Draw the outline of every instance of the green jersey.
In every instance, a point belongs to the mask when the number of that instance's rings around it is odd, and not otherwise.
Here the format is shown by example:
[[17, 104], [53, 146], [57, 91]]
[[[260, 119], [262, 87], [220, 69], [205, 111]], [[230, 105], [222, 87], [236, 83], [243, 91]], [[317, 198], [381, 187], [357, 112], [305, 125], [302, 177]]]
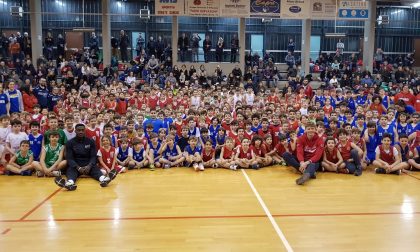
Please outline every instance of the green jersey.
[[24, 165], [28, 163], [31, 156], [33, 156], [33, 154], [31, 150], [28, 150], [27, 154], [25, 155], [27, 156], [23, 156], [20, 150], [18, 150], [15, 155], [16, 155], [16, 164], [18, 164], [20, 166]]
[[[65, 145], [67, 141], [67, 138], [63, 130], [62, 129], [58, 129], [59, 137], [58, 143], [62, 145]], [[49, 135], [51, 131], [52, 130], [49, 130], [44, 133], [44, 145], [50, 144], [49, 143]]]
[[57, 146], [53, 147], [49, 144], [48, 143], [45, 147], [44, 145], [45, 155], [45, 159], [44, 161], [47, 167], [48, 168], [52, 166], [59, 158], [60, 151], [61, 151], [63, 147], [64, 146], [58, 143], [57, 142]]

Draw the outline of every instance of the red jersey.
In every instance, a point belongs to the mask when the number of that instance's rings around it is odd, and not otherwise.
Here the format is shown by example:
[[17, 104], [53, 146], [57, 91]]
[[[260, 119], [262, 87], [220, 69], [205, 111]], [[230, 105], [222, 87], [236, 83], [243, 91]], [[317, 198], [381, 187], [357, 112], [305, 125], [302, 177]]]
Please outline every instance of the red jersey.
[[239, 153], [238, 157], [241, 159], [248, 159], [248, 160], [252, 159], [252, 148], [249, 147], [247, 151], [244, 150], [242, 146], [238, 149]]
[[116, 148], [112, 147], [107, 151], [103, 148], [101, 148], [99, 149], [102, 159], [105, 164], [107, 168], [111, 169], [112, 167], [112, 165], [116, 156], [115, 153], [115, 149]]
[[394, 102], [397, 103], [400, 99], [404, 101], [407, 105], [413, 106], [415, 105], [416, 97], [412, 94], [410, 92], [404, 93], [405, 92], [401, 92], [397, 94], [396, 94], [394, 98]]
[[223, 158], [225, 159], [229, 159], [233, 158], [234, 153], [234, 149], [230, 150], [231, 149], [227, 148], [227, 146], [223, 146]]
[[329, 115], [333, 112], [333, 108], [334, 107], [330, 106], [328, 108], [325, 106], [324, 105], [323, 110], [325, 114], [325, 115]]
[[420, 112], [420, 93], [418, 94], [417, 94], [415, 102], [415, 110], [418, 112]]
[[167, 99], [161, 100], [160, 98], [157, 103], [157, 107], [158, 106], [161, 108], [165, 108], [166, 107], [168, 103]]
[[245, 131], [244, 133], [244, 137], [250, 140], [251, 141], [254, 135], [254, 132], [252, 131], [249, 132]]
[[264, 138], [267, 134], [268, 134], [272, 136], [272, 132], [271, 132], [270, 128], [268, 128], [265, 130], [263, 130], [262, 128], [258, 130], [257, 134], [262, 137]]
[[338, 149], [336, 148], [335, 147], [331, 153], [326, 147], [325, 152], [327, 161], [329, 161], [336, 164], [339, 161], [338, 156]]
[[279, 141], [279, 138], [281, 126], [279, 125], [270, 125], [270, 129], [272, 137], [273, 142], [272, 145], [275, 146], [276, 146]]
[[389, 153], [385, 152], [385, 150], [382, 145], [379, 146], [380, 154], [380, 159], [386, 162], [391, 165], [392, 164], [395, 162], [394, 154], [393, 153], [393, 148], [394, 148], [391, 144], [389, 151]]
[[279, 143], [275, 146], [276, 152], [279, 156], [281, 156], [286, 152], [287, 152], [286, 148], [280, 143]]
[[94, 139], [96, 147], [98, 150], [100, 147], [100, 137], [101, 139], [100, 129], [98, 128], [90, 129], [92, 128], [86, 127], [85, 131], [87, 139], [88, 138]]
[[110, 101], [105, 103], [105, 108], [108, 110], [113, 110], [115, 111], [117, 106], [117, 102], [115, 101]]
[[207, 162], [211, 160], [212, 159], [215, 152], [216, 151], [212, 148], [210, 152], [209, 153], [203, 148], [202, 152], [202, 156], [203, 162]]
[[259, 157], [265, 157], [265, 155], [267, 152], [264, 145], [260, 145], [258, 149], [256, 146], [252, 146], [252, 148], [254, 152], [255, 155]]
[[151, 109], [155, 109], [157, 106], [157, 102], [158, 104], [159, 97], [155, 95], [156, 96], [149, 96], [148, 101], [148, 107]]
[[122, 114], [126, 114], [127, 110], [127, 108], [128, 104], [126, 99], [118, 99], [116, 110], [117, 113]]
[[346, 144], [343, 144], [339, 142], [337, 146], [338, 150], [339, 150], [341, 155], [342, 155], [343, 160], [345, 161], [349, 159], [351, 159], [351, 152], [352, 148], [351, 145], [351, 141], [346, 141]]
[[362, 138], [360, 138], [360, 139], [356, 144], [358, 147], [364, 151], [365, 151], [365, 140]]
[[182, 122], [176, 121], [172, 124], [175, 126], [176, 130], [176, 134], [179, 136], [181, 136], [182, 132], [182, 128], [185, 124]]
[[270, 103], [274, 103], [276, 104], [280, 103], [280, 101], [278, 97], [279, 96], [273, 95], [267, 97], [267, 101]]

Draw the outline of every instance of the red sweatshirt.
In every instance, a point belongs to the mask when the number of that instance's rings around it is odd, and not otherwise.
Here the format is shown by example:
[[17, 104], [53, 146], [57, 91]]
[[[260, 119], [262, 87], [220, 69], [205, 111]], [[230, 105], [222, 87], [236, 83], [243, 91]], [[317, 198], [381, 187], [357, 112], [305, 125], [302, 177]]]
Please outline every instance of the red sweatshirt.
[[324, 148], [324, 144], [321, 138], [315, 133], [314, 137], [313, 138], [309, 140], [307, 136], [307, 133], [305, 133], [297, 139], [297, 157], [299, 161], [300, 162], [305, 161], [309, 161], [309, 160], [313, 163], [319, 162], [323, 154]]
[[397, 94], [396, 94], [394, 98], [394, 102], [397, 103], [399, 99], [400, 99], [404, 100], [407, 105], [414, 106], [415, 104], [416, 97], [412, 94], [408, 92], [409, 93], [401, 92]]

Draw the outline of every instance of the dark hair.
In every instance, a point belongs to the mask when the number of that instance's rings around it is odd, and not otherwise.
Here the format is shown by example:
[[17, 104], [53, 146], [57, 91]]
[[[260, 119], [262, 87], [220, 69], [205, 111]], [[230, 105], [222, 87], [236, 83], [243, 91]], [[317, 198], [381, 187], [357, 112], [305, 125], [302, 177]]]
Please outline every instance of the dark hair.
[[22, 125], [22, 122], [20, 120], [16, 119], [15, 119], [11, 121], [11, 126], [18, 125]]
[[29, 125], [30, 129], [33, 125], [34, 126], [40, 127], [40, 123], [37, 121], [31, 121]]
[[367, 124], [367, 128], [375, 127], [375, 129], [377, 125], [376, 122], [372, 121], [369, 121]]
[[30, 141], [28, 140], [23, 140], [20, 142], [20, 146], [22, 146], [24, 144], [30, 145]]
[[406, 134], [400, 134], [399, 137], [399, 139], [404, 138], [408, 138], [408, 135]]
[[384, 138], [389, 138], [391, 141], [392, 137], [391, 134], [387, 133], [384, 133], [382, 137], [382, 141]]
[[344, 128], [340, 128], [338, 131], [338, 134], [337, 135], [339, 136], [343, 134], [345, 134], [347, 137], [348, 133]]
[[49, 138], [52, 136], [59, 136], [59, 132], [56, 130], [52, 130], [54, 131], [50, 131], [49, 134]]

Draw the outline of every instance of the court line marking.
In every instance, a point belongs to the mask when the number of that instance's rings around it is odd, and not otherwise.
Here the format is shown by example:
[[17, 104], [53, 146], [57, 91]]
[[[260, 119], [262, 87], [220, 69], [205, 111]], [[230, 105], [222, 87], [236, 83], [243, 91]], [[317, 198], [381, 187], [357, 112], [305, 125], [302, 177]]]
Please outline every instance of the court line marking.
[[3, 235], [5, 235], [11, 231], [11, 228], [8, 228], [1, 233]]
[[23, 221], [24, 220], [39, 208], [46, 202], [58, 193], [63, 188], [59, 188], [52, 193], [46, 198], [35, 206], [35, 207], [30, 210], [19, 219], [21, 221]]
[[[123, 221], [132, 220], [173, 220], [196, 219], [228, 219], [251, 218], [265, 218], [268, 216], [264, 214], [262, 215], [243, 215], [221, 216], [164, 216], [136, 217], [127, 217], [113, 218], [109, 217], [97, 218], [67, 218], [45, 219], [36, 219], [14, 220], [0, 220], [0, 223], [14, 223], [37, 222], [47, 222], [51, 221], [62, 222], [72, 222], [95, 221], [112, 221], [119, 220]], [[366, 212], [360, 212], [358, 213], [318, 213], [276, 214], [272, 214], [273, 217], [281, 217], [285, 218], [290, 217], [314, 217], [355, 216], [369, 216], [392, 215], [404, 215], [408, 214], [413, 215], [413, 214], [418, 215], [420, 212], [407, 213], [399, 212], [374, 212], [370, 213]]]
[[420, 178], [416, 176], [413, 175], [411, 171], [403, 171], [403, 173], [409, 176], [418, 180], [420, 180]]
[[250, 179], [244, 169], [241, 169], [242, 173], [244, 176], [255, 195], [260, 204], [271, 223], [273, 227], [277, 233], [287, 251], [289, 252], [293, 252], [293, 250], [283, 233], [272, 215], [263, 200]]

